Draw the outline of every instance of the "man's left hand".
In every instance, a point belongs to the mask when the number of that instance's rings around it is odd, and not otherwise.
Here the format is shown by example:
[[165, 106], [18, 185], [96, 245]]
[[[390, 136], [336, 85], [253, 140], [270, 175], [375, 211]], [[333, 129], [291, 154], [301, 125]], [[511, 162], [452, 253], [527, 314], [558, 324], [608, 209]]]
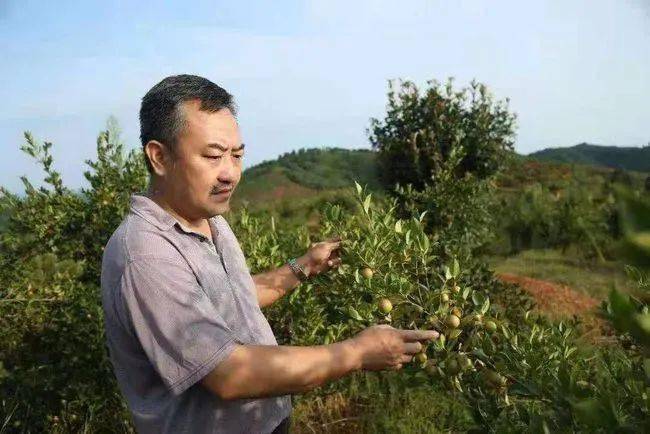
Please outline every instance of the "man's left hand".
[[304, 268], [307, 275], [312, 277], [337, 267], [341, 264], [340, 252], [341, 238], [337, 237], [321, 242], [313, 243], [308, 250], [298, 261]]

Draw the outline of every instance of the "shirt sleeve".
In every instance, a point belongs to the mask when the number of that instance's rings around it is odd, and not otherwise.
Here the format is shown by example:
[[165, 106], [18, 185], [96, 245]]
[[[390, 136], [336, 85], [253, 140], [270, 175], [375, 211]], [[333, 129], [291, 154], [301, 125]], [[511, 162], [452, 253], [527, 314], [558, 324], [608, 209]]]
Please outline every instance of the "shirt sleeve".
[[128, 263], [123, 273], [121, 285], [124, 301], [129, 312], [137, 338], [153, 367], [173, 394], [178, 395], [200, 380], [229, 355], [236, 345], [235, 336], [199, 284], [190, 267], [185, 264], [166, 259], [143, 258], [134, 260]]

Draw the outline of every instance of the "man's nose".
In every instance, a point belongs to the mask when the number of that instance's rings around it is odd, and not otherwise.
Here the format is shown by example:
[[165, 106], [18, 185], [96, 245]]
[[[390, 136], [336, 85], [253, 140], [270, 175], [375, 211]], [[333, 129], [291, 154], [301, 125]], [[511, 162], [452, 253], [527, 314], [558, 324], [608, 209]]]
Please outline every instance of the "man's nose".
[[218, 177], [219, 181], [225, 183], [234, 183], [238, 179], [239, 173], [239, 168], [233, 160], [236, 157], [224, 158], [224, 160], [221, 169], [219, 172]]

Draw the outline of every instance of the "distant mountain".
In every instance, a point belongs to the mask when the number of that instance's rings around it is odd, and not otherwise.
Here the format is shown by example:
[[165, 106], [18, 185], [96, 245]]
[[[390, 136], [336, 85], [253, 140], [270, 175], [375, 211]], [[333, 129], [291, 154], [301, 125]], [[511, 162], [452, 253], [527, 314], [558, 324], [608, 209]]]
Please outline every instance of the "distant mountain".
[[640, 147], [626, 147], [604, 146], [582, 143], [575, 146], [563, 148], [549, 148], [529, 154], [529, 157], [539, 160], [566, 163], [575, 163], [589, 165], [601, 166], [643, 172], [650, 172], [650, 146]]

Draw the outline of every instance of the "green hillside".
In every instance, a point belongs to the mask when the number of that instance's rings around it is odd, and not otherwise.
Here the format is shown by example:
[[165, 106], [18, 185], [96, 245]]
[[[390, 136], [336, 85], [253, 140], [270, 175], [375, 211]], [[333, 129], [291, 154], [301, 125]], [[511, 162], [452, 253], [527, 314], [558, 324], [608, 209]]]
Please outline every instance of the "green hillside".
[[626, 147], [604, 146], [582, 143], [578, 145], [566, 148], [549, 148], [529, 154], [529, 157], [544, 161], [551, 161], [565, 163], [576, 163], [580, 164], [601, 166], [641, 172], [650, 172], [650, 145], [643, 147]]
[[337, 148], [325, 148], [323, 149], [303, 149], [285, 154], [275, 160], [267, 161], [247, 169], [243, 172], [241, 181], [233, 198], [233, 205], [236, 207], [244, 202], [253, 208], [263, 207], [270, 202], [276, 203], [286, 198], [294, 200], [310, 198], [328, 191], [350, 188], [355, 180], [366, 185], [372, 190], [379, 190], [380, 186], [375, 161], [375, 152], [365, 149], [352, 150]]
[[[233, 206], [236, 208], [245, 202], [252, 209], [263, 209], [274, 208], [279, 204], [319, 198], [353, 186], [354, 180], [367, 185], [372, 191], [381, 191], [374, 152], [369, 150], [349, 150], [337, 148], [299, 150], [283, 155], [276, 160], [268, 161], [252, 167], [244, 171], [241, 181], [233, 198]], [[615, 176], [614, 169], [598, 164], [587, 162], [572, 167], [573, 161], [556, 161], [551, 158], [543, 158], [513, 154], [507, 169], [498, 178], [497, 182], [502, 192], [515, 192], [526, 186], [539, 183], [548, 187], [561, 188], [576, 178], [580, 178], [585, 186], [599, 187], [604, 179]], [[631, 183], [637, 186], [642, 185], [645, 178], [644, 174], [632, 172], [628, 174]], [[627, 148], [615, 148], [609, 152], [621, 160]], [[631, 148], [648, 152], [650, 148]], [[536, 153], [541, 154], [554, 151], [550, 149]], [[622, 149], [621, 154], [617, 153], [616, 149]]]

